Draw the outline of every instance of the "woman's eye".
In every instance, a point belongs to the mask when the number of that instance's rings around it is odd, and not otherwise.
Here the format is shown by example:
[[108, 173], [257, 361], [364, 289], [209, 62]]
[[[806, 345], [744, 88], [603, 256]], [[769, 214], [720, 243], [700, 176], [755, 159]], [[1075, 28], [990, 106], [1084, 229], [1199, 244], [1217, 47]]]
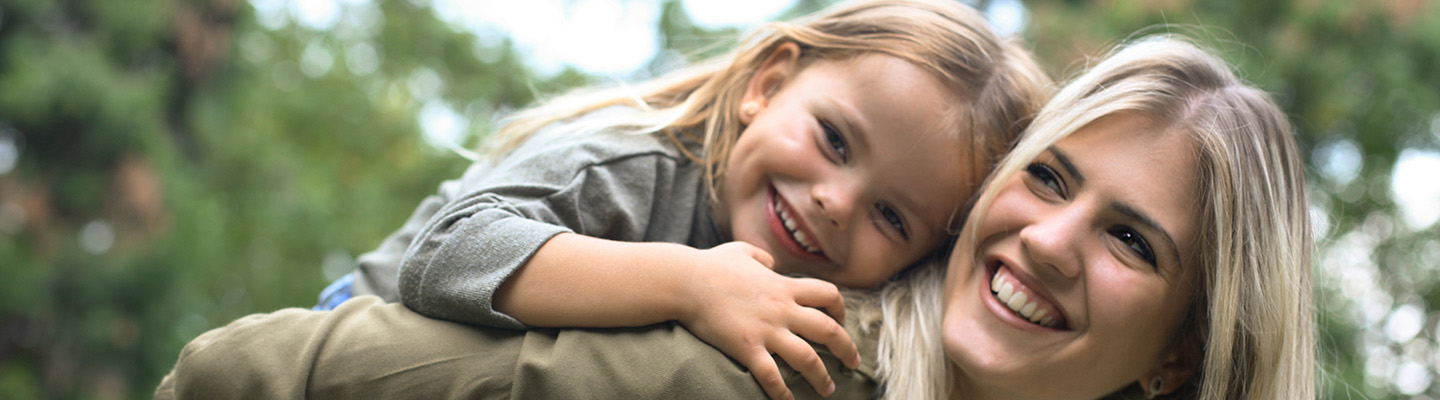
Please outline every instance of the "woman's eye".
[[877, 210], [882, 219], [901, 235], [902, 238], [908, 239], [908, 233], [904, 222], [901, 216], [893, 209], [884, 205], [877, 205]]
[[1128, 247], [1153, 267], [1158, 267], [1154, 253], [1147, 241], [1138, 233], [1126, 227], [1118, 226], [1110, 229], [1110, 234]]
[[822, 122], [821, 125], [823, 132], [825, 142], [839, 159], [843, 162], [848, 161], [848, 147], [843, 137], [833, 126], [828, 123]]
[[1055, 170], [1044, 164], [1038, 163], [1033, 163], [1026, 167], [1027, 172], [1034, 179], [1057, 195], [1064, 196], [1064, 186]]

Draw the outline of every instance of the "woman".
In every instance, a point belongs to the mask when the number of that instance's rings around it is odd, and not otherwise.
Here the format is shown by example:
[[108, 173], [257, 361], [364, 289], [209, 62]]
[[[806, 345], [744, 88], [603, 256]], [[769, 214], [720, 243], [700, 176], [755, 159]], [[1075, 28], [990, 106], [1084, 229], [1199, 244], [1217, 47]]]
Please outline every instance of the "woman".
[[[924, 264], [874, 294], [850, 294], [849, 329], [868, 363], [852, 372], [821, 350], [837, 385], [836, 398], [871, 398], [877, 389], [885, 399], [1129, 398], [1243, 399], [1314, 398], [1314, 345], [1309, 273], [1310, 239], [1301, 161], [1286, 118], [1265, 94], [1242, 83], [1216, 58], [1182, 40], [1158, 36], [1130, 43], [1072, 82], [1037, 117], [1034, 124], [990, 179], [946, 264]], [[669, 397], [758, 398], [764, 394], [739, 366], [672, 324], [625, 330], [495, 331], [424, 319], [371, 299], [343, 304], [334, 314], [296, 310], [251, 317], [201, 336], [184, 350], [175, 372], [163, 382], [156, 397], [266, 396], [552, 397]], [[788, 380], [798, 397], [819, 397], [788, 369]]]
[[1094, 398], [1123, 393], [1207, 399], [1271, 399], [1314, 398], [1314, 348], [1310, 269], [1311, 246], [1302, 163], [1286, 117], [1263, 92], [1243, 84], [1220, 60], [1181, 40], [1155, 36], [1126, 46], [1065, 87], [1041, 112], [1016, 149], [997, 168], [955, 247], [947, 274], [925, 269], [882, 292], [883, 327], [879, 357], [891, 362], [880, 372], [892, 398], [934, 398], [946, 392], [961, 398]]

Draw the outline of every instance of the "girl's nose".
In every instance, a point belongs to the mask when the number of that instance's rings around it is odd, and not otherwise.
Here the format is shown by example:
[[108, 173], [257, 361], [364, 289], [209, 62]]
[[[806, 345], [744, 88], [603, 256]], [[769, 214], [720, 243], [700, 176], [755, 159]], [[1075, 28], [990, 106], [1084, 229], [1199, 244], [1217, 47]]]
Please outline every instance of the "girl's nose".
[[842, 231], [847, 230], [854, 211], [859, 192], [855, 185], [851, 185], [844, 182], [834, 182], [827, 184], [817, 184], [812, 187], [812, 198], [819, 211], [820, 216], [835, 229]]
[[1070, 210], [1061, 210], [1057, 212], [1032, 215], [1029, 222], [1020, 229], [1019, 236], [1025, 254], [1038, 268], [1047, 266], [1069, 278], [1074, 278], [1080, 275], [1082, 267], [1079, 254], [1077, 250], [1083, 239], [1085, 223], [1084, 215]]

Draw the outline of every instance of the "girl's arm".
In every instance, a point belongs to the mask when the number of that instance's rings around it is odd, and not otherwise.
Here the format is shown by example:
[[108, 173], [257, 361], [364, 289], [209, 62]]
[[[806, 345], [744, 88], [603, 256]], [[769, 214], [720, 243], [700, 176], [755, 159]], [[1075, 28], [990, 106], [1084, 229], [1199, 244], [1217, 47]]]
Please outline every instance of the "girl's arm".
[[[524, 314], [524, 321], [534, 325], [617, 327], [676, 320], [749, 368], [770, 394], [780, 398], [788, 394], [770, 353], [778, 354], [823, 392], [829, 386], [824, 367], [802, 337], [827, 345], [851, 366], [859, 358], [848, 336], [819, 307], [842, 316], [841, 300], [830, 283], [781, 277], [768, 269], [769, 256], [735, 243], [701, 251], [688, 246], [709, 247], [718, 244], [704, 210], [703, 171], [657, 136], [598, 132], [579, 136], [541, 132], [495, 165], [477, 165], [461, 179], [441, 189], [447, 202], [419, 228], [400, 262], [399, 293], [405, 305], [425, 316], [485, 326], [524, 329], [525, 324], [505, 312]], [[535, 285], [513, 285], [505, 307], [494, 307], [503, 284], [508, 287], [518, 270], [538, 277]], [[560, 305], [528, 314], [523, 308], [511, 309], [515, 300], [543, 302]]]
[[493, 164], [477, 163], [461, 178], [442, 185], [439, 195], [445, 202], [417, 226], [406, 225], [404, 232], [413, 232], [398, 262], [398, 289], [401, 301], [416, 312], [430, 317], [483, 326], [524, 329], [526, 325], [494, 309], [492, 300], [501, 283], [530, 259], [538, 249], [557, 234], [570, 233], [627, 242], [673, 242], [708, 247], [719, 243], [696, 232], [711, 232], [708, 220], [695, 213], [702, 201], [703, 172], [652, 135], [626, 135], [601, 132], [580, 136], [541, 133], [511, 154]]
[[838, 321], [844, 321], [843, 299], [834, 285], [820, 280], [784, 277], [771, 271], [772, 257], [756, 247], [736, 241], [706, 251], [675, 244], [618, 242], [572, 234], [557, 234], [501, 286], [494, 299], [496, 309], [532, 326], [571, 327], [629, 327], [677, 320], [696, 335], [746, 366], [773, 399], [792, 397], [771, 354], [777, 354], [810, 382], [817, 392], [827, 396], [835, 390], [821, 358], [805, 339], [823, 344], [853, 368], [859, 365], [858, 350]]

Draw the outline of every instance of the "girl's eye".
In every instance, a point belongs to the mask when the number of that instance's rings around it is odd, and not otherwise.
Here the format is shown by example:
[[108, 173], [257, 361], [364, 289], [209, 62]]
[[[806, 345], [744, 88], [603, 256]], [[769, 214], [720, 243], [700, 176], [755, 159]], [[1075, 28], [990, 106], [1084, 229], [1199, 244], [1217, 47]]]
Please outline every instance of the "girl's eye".
[[908, 239], [908, 233], [903, 218], [893, 209], [887, 206], [877, 204], [876, 206], [881, 218], [900, 234], [902, 238]]
[[843, 162], [848, 161], [848, 147], [842, 135], [831, 125], [825, 122], [821, 122], [825, 142], [839, 159]]
[[1053, 193], [1062, 197], [1064, 196], [1064, 188], [1063, 183], [1060, 179], [1058, 173], [1047, 165], [1039, 163], [1033, 163], [1026, 167], [1026, 171], [1039, 183], [1043, 185]]
[[1152, 249], [1146, 240], [1137, 232], [1127, 227], [1120, 226], [1110, 228], [1109, 233], [1127, 246], [1139, 256], [1153, 267], [1158, 268], [1155, 255]]

